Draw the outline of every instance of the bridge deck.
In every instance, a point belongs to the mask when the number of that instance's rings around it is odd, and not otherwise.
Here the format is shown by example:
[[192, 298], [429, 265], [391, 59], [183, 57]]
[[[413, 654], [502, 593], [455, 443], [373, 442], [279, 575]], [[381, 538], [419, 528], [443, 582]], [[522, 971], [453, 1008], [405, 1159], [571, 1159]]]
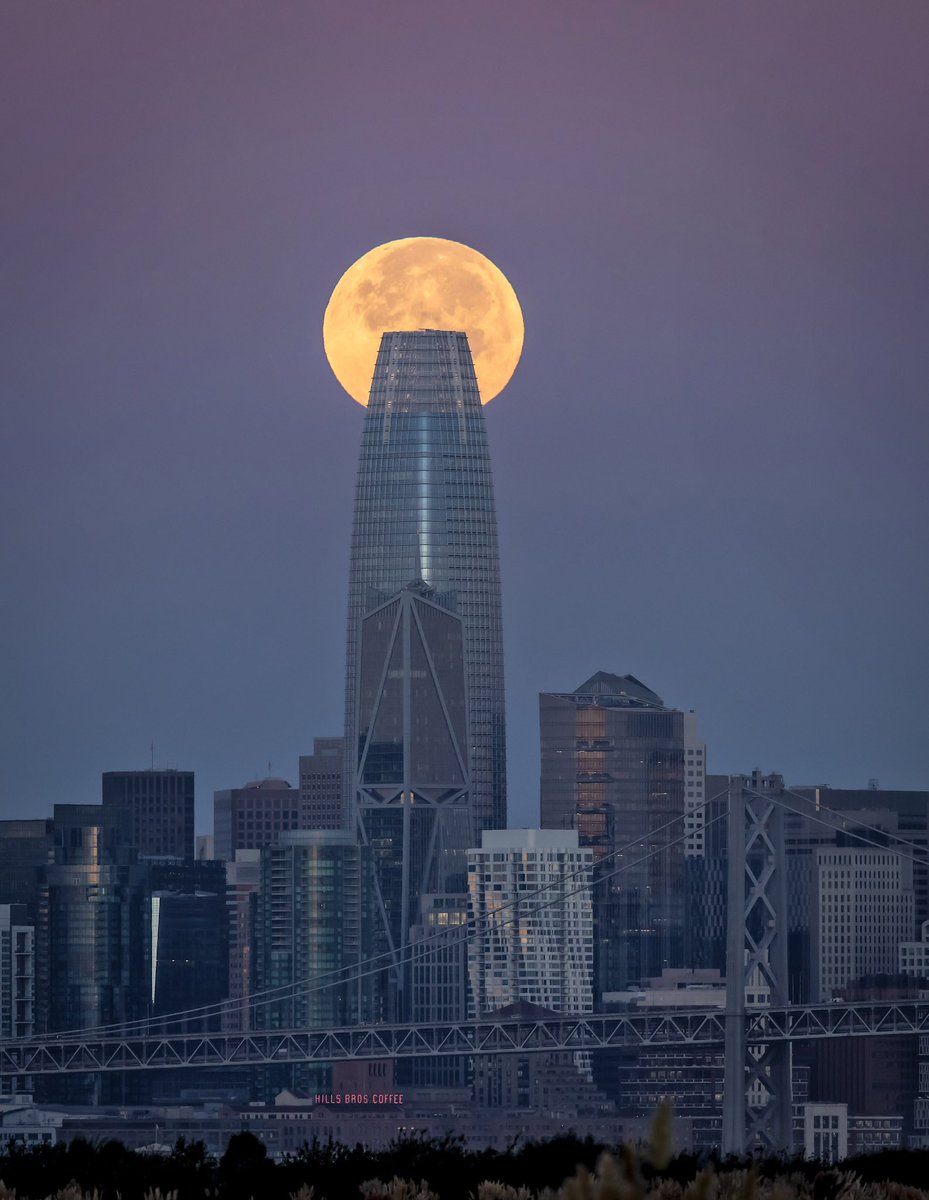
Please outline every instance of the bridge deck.
[[[285, 1030], [185, 1035], [146, 1033], [123, 1037], [82, 1038], [77, 1035], [0, 1042], [0, 1078], [28, 1075], [189, 1067], [227, 1067], [278, 1063], [597, 1050], [614, 1047], [708, 1046], [724, 1044], [727, 1014], [720, 1009], [664, 1011], [660, 1013], [595, 1014], [537, 1019], [513, 1018], [430, 1025], [383, 1025], [322, 1030]], [[929, 1033], [929, 1003], [908, 1001], [859, 1004], [836, 1004], [750, 1010], [745, 1014], [746, 1041], [753, 1044], [833, 1038]]]

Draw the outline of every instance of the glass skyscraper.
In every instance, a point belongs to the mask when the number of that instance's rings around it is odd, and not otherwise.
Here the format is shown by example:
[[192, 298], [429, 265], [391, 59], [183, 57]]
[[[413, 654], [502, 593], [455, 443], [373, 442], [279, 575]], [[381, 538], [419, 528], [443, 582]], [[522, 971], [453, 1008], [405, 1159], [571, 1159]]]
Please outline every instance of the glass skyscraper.
[[600, 671], [571, 693], [540, 694], [541, 767], [541, 824], [543, 829], [577, 829], [581, 845], [593, 850], [595, 965], [598, 993], [620, 991], [645, 978], [659, 976], [664, 968], [684, 966], [686, 911], [685, 867], [687, 826], [686, 781], [703, 773], [703, 756], [687, 758], [688, 714], [666, 708], [661, 698], [632, 676], [620, 676]]
[[385, 332], [377, 357], [360, 451], [351, 555], [348, 615], [346, 694], [347, 778], [354, 810], [354, 786], [361, 746], [356, 709], [362, 618], [414, 580], [422, 580], [433, 594], [435, 602], [461, 616], [464, 626], [472, 813], [477, 830], [506, 825], [504, 694], [500, 586], [496, 521], [490, 463], [483, 412], [467, 336], [459, 331]]
[[371, 953], [390, 957], [390, 971], [385, 971], [374, 1001], [376, 1014], [395, 1020], [411, 1019], [409, 946], [413, 928], [423, 922], [422, 905], [458, 891], [463, 897], [467, 884], [465, 852], [472, 841], [468, 778], [463, 623], [460, 617], [435, 603], [434, 594], [422, 581], [413, 581], [393, 598], [369, 612], [362, 622], [358, 679], [357, 729], [360, 752], [356, 781], [358, 836], [371, 849], [374, 904]]

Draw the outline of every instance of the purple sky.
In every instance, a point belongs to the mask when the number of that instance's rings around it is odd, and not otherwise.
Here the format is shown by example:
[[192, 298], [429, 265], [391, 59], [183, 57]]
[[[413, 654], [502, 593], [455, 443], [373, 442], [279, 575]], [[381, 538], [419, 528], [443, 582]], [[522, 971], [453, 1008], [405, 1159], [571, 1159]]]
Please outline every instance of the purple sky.
[[761, 4], [640, 0], [437, 2], [10, 0], [0, 9], [2, 204], [3, 691], [0, 816], [45, 815], [54, 803], [98, 800], [100, 771], [159, 763], [197, 771], [199, 830], [211, 828], [212, 792], [272, 771], [295, 781], [297, 755], [341, 725], [348, 541], [362, 410], [341, 392], [322, 354], [321, 317], [335, 280], [366, 249], [392, 238], [428, 233], [467, 242], [492, 258], [515, 284], [527, 321], [525, 356], [511, 385], [487, 410], [495, 473], [504, 583], [512, 824], [537, 820], [537, 691], [573, 689], [596, 669], [634, 673], [676, 707], [697, 709], [713, 771], [781, 770], [791, 782], [927, 787], [929, 332], [929, 10], [925, 0], [779, 0]]

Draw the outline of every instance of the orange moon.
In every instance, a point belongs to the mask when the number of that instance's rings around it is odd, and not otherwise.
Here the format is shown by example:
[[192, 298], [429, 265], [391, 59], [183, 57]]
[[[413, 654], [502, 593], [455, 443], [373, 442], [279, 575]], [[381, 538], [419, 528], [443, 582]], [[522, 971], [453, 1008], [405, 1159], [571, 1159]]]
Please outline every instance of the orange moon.
[[468, 336], [483, 404], [499, 394], [511, 378], [521, 355], [524, 337], [524, 321], [516, 293], [502, 272], [488, 258], [464, 244], [440, 238], [421, 237], [396, 240], [376, 247], [357, 260], [338, 281], [325, 312], [323, 327], [324, 348], [333, 371], [346, 392], [366, 407], [381, 336], [384, 332], [429, 329], [464, 331]]

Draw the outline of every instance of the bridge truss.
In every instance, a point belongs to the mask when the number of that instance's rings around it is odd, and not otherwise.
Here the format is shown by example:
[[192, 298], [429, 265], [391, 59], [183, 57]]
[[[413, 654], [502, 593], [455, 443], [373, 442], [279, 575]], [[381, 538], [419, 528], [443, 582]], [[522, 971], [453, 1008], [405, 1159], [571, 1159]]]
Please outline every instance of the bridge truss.
[[[158, 1035], [88, 1039], [68, 1037], [0, 1042], [0, 1081], [25, 1076], [192, 1067], [234, 1067], [273, 1064], [432, 1057], [591, 1051], [622, 1047], [724, 1046], [728, 1014], [720, 1009], [547, 1018], [519, 1018], [440, 1024], [355, 1026], [331, 1030], [288, 1030], [170, 1036]], [[819, 1039], [929, 1033], [929, 1002], [906, 1001], [859, 1004], [837, 1004], [768, 1008], [744, 1013], [746, 1043], [755, 1046], [774, 1046]]]

